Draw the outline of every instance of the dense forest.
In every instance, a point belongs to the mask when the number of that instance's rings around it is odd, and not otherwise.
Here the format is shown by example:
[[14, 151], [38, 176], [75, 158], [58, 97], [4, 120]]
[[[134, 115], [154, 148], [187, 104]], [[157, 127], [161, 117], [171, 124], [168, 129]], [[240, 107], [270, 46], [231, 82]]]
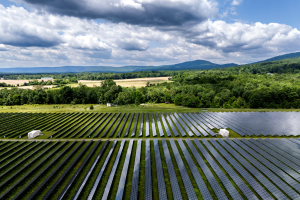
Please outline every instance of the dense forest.
[[[150, 102], [155, 103], [169, 102], [188, 107], [199, 107], [206, 108], [210, 107], [219, 108], [300, 108], [300, 58], [294, 58], [270, 62], [258, 63], [240, 66], [219, 69], [203, 70], [168, 71], [160, 72], [138, 72], [114, 74], [115, 73], [88, 73], [70, 74], [68, 78], [76, 77], [76, 79], [88, 79], [88, 77], [93, 77], [97, 80], [103, 78], [102, 86], [89, 88], [83, 85], [73, 88], [66, 86], [55, 89], [45, 89], [27, 90], [15, 88], [0, 90], [0, 104], [5, 105], [36, 104], [73, 104], [104, 103], [109, 102], [121, 105], [128, 104], [137, 104]], [[117, 85], [112, 79], [117, 79], [116, 76], [124, 78], [128, 77], [132, 78], [143, 77], [149, 76], [172, 76], [172, 82], [150, 85], [146, 87], [136, 88], [123, 88]], [[68, 74], [57, 74], [57, 76], [63, 76]]]

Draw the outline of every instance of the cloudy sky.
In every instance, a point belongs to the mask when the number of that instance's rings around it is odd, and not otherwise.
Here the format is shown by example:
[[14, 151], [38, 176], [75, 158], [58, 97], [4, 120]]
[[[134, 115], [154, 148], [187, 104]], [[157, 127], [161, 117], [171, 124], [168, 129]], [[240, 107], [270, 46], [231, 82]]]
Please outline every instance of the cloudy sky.
[[202, 59], [217, 63], [236, 63], [240, 64], [258, 61], [275, 56], [300, 50], [300, 41], [299, 0], [244, 0], [0, 0], [0, 68], [13, 67], [39, 67], [80, 65], [81, 66], [99, 65], [105, 66], [142, 65], [153, 65], [172, 64], [186, 61]]

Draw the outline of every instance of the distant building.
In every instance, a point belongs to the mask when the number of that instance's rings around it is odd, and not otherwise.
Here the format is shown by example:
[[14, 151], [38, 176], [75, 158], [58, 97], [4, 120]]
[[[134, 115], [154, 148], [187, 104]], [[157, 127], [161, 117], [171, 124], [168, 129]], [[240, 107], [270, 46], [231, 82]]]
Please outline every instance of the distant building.
[[111, 107], [113, 105], [111, 103], [107, 103], [107, 107]]
[[268, 72], [267, 75], [274, 75], [272, 73]]
[[45, 80], [53, 80], [53, 78], [51, 77], [43, 77], [40, 79]]

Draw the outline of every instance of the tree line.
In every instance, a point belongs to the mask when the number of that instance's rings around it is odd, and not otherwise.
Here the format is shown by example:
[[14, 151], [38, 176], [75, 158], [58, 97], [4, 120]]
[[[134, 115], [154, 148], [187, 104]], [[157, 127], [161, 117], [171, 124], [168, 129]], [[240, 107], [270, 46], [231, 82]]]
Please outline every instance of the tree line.
[[138, 88], [133, 87], [127, 88], [119, 86], [111, 79], [106, 79], [102, 83], [100, 87], [94, 87], [90, 88], [83, 85], [73, 88], [66, 86], [56, 89], [47, 89], [25, 90], [16, 88], [0, 90], [0, 104], [5, 105], [15, 105], [36, 103], [41, 104], [73, 104], [100, 103], [104, 104], [108, 102], [120, 105], [130, 104], [153, 103], [161, 103], [168, 102], [187, 107], [216, 108], [300, 108], [300, 58], [277, 61], [232, 67], [220, 69], [202, 70], [189, 70], [173, 72], [169, 71], [172, 76], [172, 82], [157, 84], [148, 84], [144, 87]]

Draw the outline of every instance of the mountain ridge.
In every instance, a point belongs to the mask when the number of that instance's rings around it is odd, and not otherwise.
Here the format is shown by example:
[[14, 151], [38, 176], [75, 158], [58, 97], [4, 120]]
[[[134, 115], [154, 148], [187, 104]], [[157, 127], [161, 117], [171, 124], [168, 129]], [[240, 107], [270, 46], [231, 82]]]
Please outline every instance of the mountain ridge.
[[109, 72], [120, 73], [140, 71], [151, 71], [174, 70], [183, 70], [202, 69], [222, 68], [232, 66], [237, 66], [237, 64], [232, 63], [224, 64], [222, 65], [203, 60], [197, 60], [193, 61], [189, 61], [172, 65], [150, 66], [124, 66], [120, 67], [98, 66], [72, 66], [50, 67], [41, 67], [21, 68], [22, 67], [15, 68], [0, 68], [0, 73], [69, 73], [90, 72]]
[[[175, 71], [182, 70], [196, 70], [196, 69], [200, 70], [218, 68], [224, 68], [231, 67], [239, 65], [234, 63], [220, 64], [213, 63], [205, 60], [195, 60], [193, 61], [189, 61], [175, 64], [171, 65], [149, 66], [124, 66], [120, 67], [102, 66], [72, 66], [50, 67], [31, 67], [27, 68], [27, 67], [21, 68], [23, 67], [11, 68], [0, 68], [0, 73], [29, 73], [27, 74], [34, 73], [70, 73], [91, 72], [106, 72], [121, 73], [141, 71], [156, 71], [171, 70]], [[293, 53], [285, 54], [277, 56], [261, 61], [256, 62], [251, 64], [274, 61], [291, 58], [300, 57], [300, 52], [295, 52]]]

